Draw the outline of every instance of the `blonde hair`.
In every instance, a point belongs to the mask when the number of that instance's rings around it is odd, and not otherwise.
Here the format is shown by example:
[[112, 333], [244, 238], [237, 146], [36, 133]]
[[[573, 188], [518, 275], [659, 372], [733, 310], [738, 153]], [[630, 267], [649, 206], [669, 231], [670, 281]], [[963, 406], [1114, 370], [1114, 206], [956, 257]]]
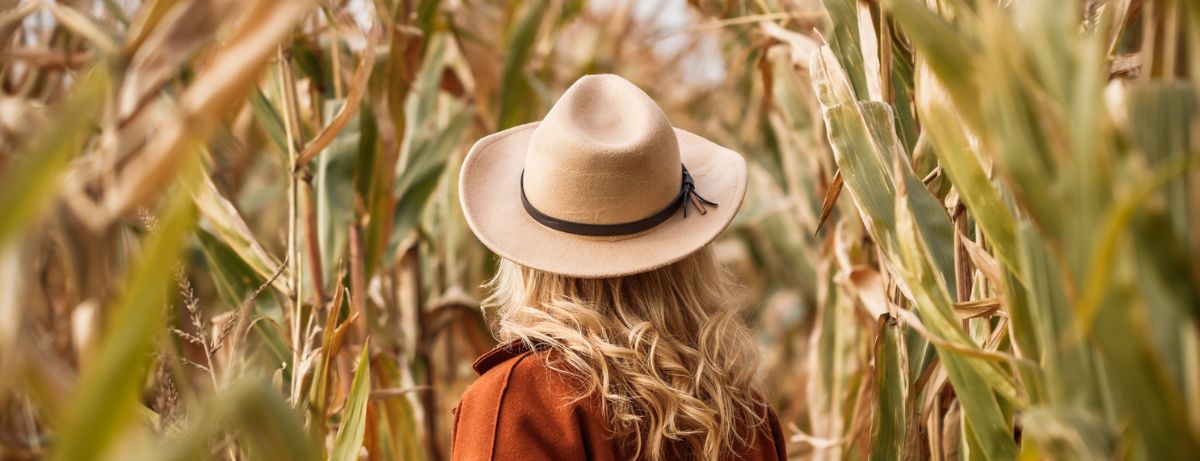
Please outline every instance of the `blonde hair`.
[[653, 461], [675, 456], [713, 460], [726, 458], [739, 449], [751, 445], [759, 425], [765, 420], [766, 410], [753, 383], [758, 360], [755, 342], [732, 303], [730, 278], [716, 261], [709, 246], [680, 261], [654, 271], [615, 278], [584, 279], [552, 274], [501, 260], [496, 276], [487, 284], [491, 291], [483, 306], [493, 315], [490, 319], [495, 335], [502, 341], [520, 340], [531, 346], [553, 351], [551, 366], [582, 382], [580, 399], [598, 394], [603, 414], [609, 418], [615, 438], [626, 448]]

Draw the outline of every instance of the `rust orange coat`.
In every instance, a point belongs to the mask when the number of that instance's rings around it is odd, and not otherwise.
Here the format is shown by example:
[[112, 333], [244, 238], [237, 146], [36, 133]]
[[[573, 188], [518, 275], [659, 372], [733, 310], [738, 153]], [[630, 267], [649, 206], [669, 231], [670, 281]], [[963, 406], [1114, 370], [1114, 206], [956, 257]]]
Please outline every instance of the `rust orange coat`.
[[[473, 365], [480, 378], [465, 391], [456, 409], [451, 449], [452, 460], [459, 461], [516, 460], [520, 461], [571, 460], [615, 461], [627, 459], [610, 433], [607, 419], [602, 415], [595, 398], [572, 401], [577, 392], [559, 372], [549, 368], [546, 361], [549, 351], [529, 351], [519, 341], [499, 346], [481, 357]], [[773, 411], [768, 411], [768, 422], [755, 439], [755, 445], [739, 453], [738, 459], [748, 461], [773, 461], [786, 459], [781, 428]]]

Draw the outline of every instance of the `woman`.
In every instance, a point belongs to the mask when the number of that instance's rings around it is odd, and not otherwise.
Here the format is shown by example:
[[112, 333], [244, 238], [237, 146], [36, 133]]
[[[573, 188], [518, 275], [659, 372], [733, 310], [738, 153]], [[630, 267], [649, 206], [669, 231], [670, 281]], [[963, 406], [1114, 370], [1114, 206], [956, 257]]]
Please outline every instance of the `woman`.
[[455, 460], [565, 460], [784, 459], [783, 437], [777, 420], [753, 384], [757, 354], [753, 340], [731, 303], [729, 279], [714, 259], [709, 243], [730, 223], [746, 192], [746, 166], [741, 156], [689, 132], [673, 128], [660, 108], [634, 84], [614, 75], [585, 76], [568, 89], [542, 121], [505, 130], [478, 141], [463, 162], [459, 192], [467, 222], [480, 240], [502, 258], [484, 307], [502, 344], [474, 362], [480, 378], [465, 392], [456, 410], [452, 455]]

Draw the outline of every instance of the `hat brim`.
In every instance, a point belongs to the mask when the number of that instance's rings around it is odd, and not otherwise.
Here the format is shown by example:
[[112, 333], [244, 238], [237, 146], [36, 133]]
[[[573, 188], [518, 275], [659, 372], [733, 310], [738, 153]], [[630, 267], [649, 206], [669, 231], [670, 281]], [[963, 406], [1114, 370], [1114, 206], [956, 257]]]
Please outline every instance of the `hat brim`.
[[747, 180], [746, 163], [740, 155], [695, 134], [675, 128], [682, 161], [695, 181], [696, 191], [703, 197], [719, 205], [702, 214], [694, 208], [688, 210], [687, 217], [680, 211], [658, 226], [626, 238], [595, 238], [572, 235], [543, 226], [528, 215], [522, 205], [520, 182], [530, 138], [539, 122], [534, 122], [489, 135], [476, 142], [465, 158], [459, 177], [460, 200], [468, 224], [482, 243], [501, 257], [541, 271], [582, 278], [616, 277], [649, 271], [677, 262], [712, 241], [727, 227], [740, 207], [746, 191]]

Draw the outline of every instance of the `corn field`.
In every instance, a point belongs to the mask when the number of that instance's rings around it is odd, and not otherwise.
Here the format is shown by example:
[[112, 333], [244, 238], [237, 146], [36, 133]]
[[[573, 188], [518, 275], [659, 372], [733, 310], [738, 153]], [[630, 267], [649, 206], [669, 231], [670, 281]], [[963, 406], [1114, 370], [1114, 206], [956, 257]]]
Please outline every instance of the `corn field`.
[[678, 1], [582, 0], [0, 0], [0, 459], [290, 459], [449, 460], [451, 409], [475, 376], [469, 363], [496, 343], [479, 303], [497, 260], [470, 233], [458, 207], [457, 172], [469, 145], [486, 134], [541, 118], [563, 90], [583, 74], [615, 72], [645, 88], [678, 127], [700, 133], [746, 156], [751, 174], [746, 203], [715, 249], [740, 282], [739, 299], [761, 341], [760, 379], [782, 422], [793, 459], [1197, 460], [1200, 452], [1200, 4], [1186, 0], [834, 0]]

